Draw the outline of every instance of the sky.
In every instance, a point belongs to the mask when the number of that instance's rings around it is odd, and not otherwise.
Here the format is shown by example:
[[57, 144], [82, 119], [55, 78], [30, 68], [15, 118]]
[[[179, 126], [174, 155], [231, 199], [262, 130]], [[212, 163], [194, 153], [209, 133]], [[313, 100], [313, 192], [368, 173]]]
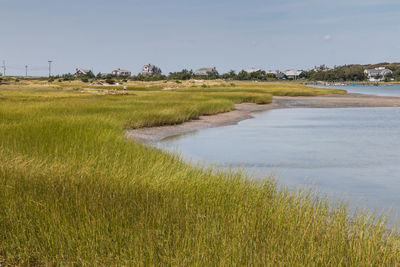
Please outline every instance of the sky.
[[94, 73], [111, 71], [116, 68], [130, 69], [133, 74], [139, 73], [144, 64], [151, 63], [160, 67], [164, 74], [175, 71], [215, 66], [220, 73], [235, 70], [258, 68], [267, 70], [306, 69], [322, 64], [330, 66], [349, 64], [362, 64], [384, 62], [400, 62], [400, 0], [281, 0], [277, 1], [265, 0], [149, 0], [145, 1], [127, 0], [35, 0], [0, 0], [0, 60], [6, 60], [6, 75], [25, 75], [25, 65], [28, 65], [28, 75], [48, 75], [48, 60], [52, 60], [52, 74], [73, 73], [76, 68], [93, 69]]

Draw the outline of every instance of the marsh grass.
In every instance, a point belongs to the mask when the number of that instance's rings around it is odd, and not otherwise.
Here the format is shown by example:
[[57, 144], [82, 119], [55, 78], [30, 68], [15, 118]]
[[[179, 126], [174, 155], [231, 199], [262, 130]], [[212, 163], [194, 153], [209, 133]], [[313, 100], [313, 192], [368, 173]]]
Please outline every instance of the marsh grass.
[[345, 90], [335, 89], [330, 90], [332, 91], [327, 92], [326, 89], [312, 87], [300, 84], [292, 83], [255, 83], [243, 82], [236, 85], [238, 85], [237, 89], [235, 86], [219, 84], [215, 85], [216, 86], [177, 89], [178, 91], [191, 92], [234, 92], [261, 93], [265, 93], [270, 94], [276, 96], [308, 96], [325, 95], [328, 93], [333, 94], [343, 94], [347, 92]]
[[[142, 86], [134, 85], [136, 86], [129, 85], [127, 87], [126, 85], [126, 90], [139, 91], [158, 91], [162, 89], [163, 89], [163, 87], [154, 85], [152, 86]], [[108, 85], [104, 86], [88, 86], [88, 87], [96, 89], [107, 89], [122, 90], [124, 89], [124, 85], [113, 86], [109, 86]]]
[[400, 260], [399, 238], [394, 231], [388, 232], [383, 217], [377, 219], [362, 214], [350, 217], [345, 205], [331, 204], [326, 200], [317, 198], [308, 189], [296, 192], [278, 188], [275, 180], [269, 176], [260, 184], [240, 172], [225, 172], [193, 166], [183, 162], [178, 156], [137, 143], [124, 140], [124, 129], [178, 123], [206, 114], [213, 114], [234, 109], [234, 104], [245, 101], [263, 103], [271, 101], [271, 91], [247, 91], [238, 84], [235, 91], [216, 89], [208, 92], [187, 90], [142, 92], [138, 91], [133, 95], [92, 95], [68, 90], [38, 91], [4, 90], [0, 97], [0, 264], [5, 265], [118, 265], [233, 266], [276, 265], [297, 266], [328, 265], [356, 266], [397, 265]]

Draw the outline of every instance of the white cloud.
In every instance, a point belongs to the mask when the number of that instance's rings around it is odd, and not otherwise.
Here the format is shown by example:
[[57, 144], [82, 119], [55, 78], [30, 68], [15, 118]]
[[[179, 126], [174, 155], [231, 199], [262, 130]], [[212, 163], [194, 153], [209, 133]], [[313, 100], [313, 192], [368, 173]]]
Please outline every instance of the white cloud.
[[323, 35], [323, 39], [326, 41], [328, 41], [332, 39], [332, 36], [328, 34], [324, 36]]

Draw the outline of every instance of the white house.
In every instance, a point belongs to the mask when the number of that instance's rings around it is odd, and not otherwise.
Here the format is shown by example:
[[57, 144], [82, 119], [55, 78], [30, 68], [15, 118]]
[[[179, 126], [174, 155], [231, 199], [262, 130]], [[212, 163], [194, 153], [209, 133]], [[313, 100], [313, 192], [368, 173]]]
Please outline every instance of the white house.
[[85, 76], [91, 73], [92, 71], [89, 69], [84, 69], [76, 68], [75, 75], [76, 77]]
[[295, 79], [293, 80], [300, 78], [301, 78], [305, 75], [303, 71], [299, 70], [288, 70], [283, 72], [288, 79]]
[[144, 75], [160, 75], [162, 72], [160, 68], [156, 66], [151, 64], [148, 64], [143, 66], [141, 74]]
[[209, 68], [202, 68], [195, 71], [194, 74], [195, 75], [203, 76], [215, 74], [216, 75], [218, 75], [218, 70], [217, 72], [216, 67], [213, 67]]
[[128, 70], [124, 70], [119, 68], [117, 69], [112, 71], [112, 75], [117, 76], [131, 76], [131, 72]]
[[285, 79], [287, 78], [285, 74], [282, 72], [278, 70], [267, 70], [265, 71], [267, 75], [270, 74], [274, 75], [276, 79]]
[[364, 70], [364, 72], [367, 76], [370, 82], [371, 81], [380, 81], [384, 80], [386, 75], [391, 74], [392, 74], [392, 71], [383, 67], [379, 67], [379, 68], [372, 69], [368, 69]]

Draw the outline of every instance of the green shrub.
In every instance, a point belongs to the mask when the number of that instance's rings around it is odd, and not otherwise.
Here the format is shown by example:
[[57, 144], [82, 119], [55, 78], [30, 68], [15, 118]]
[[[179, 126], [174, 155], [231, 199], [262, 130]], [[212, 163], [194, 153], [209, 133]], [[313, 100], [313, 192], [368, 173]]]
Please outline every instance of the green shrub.
[[111, 78], [108, 78], [104, 81], [107, 83], [113, 85], [111, 84], [115, 84], [115, 80]]

